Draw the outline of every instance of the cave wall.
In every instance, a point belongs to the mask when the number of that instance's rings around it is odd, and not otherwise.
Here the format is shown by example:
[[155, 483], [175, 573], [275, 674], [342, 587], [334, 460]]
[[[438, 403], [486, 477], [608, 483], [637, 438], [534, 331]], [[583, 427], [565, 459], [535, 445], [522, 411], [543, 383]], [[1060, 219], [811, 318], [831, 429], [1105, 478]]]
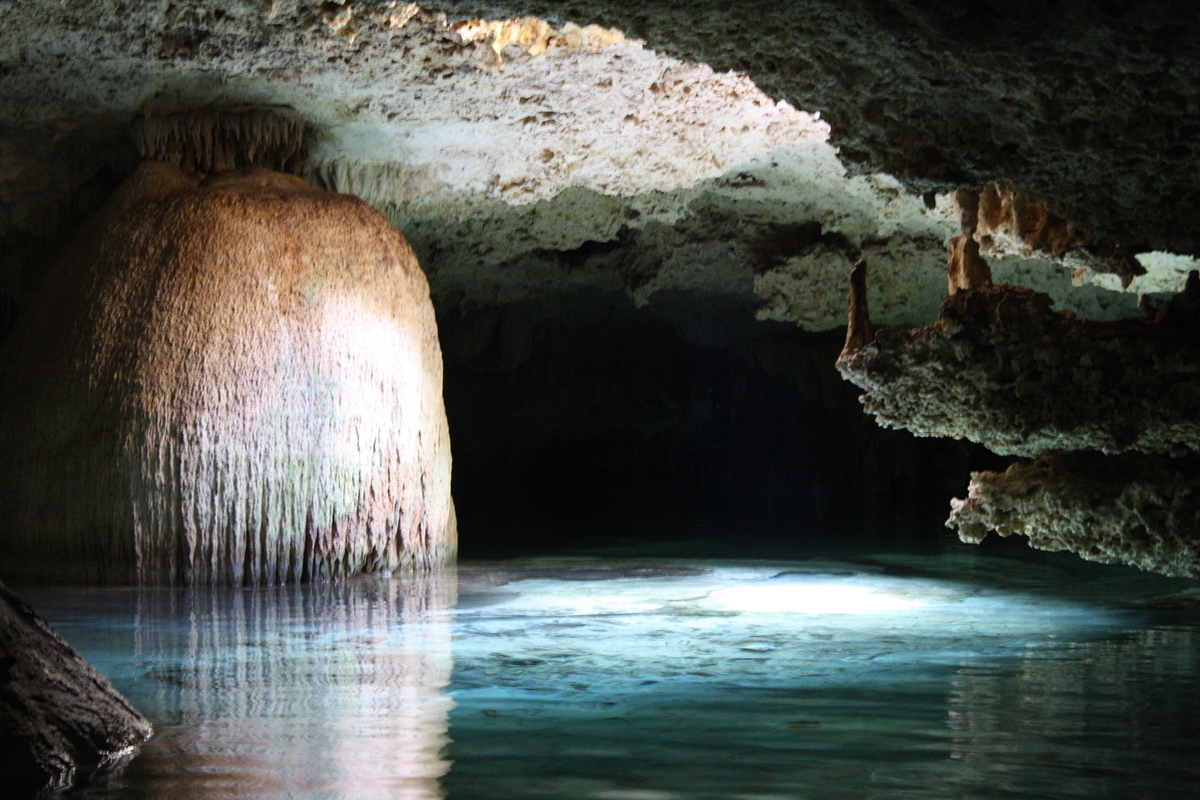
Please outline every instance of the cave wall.
[[[631, 505], [650, 483], [629, 477], [677, 470], [664, 443], [703, 450], [697, 430], [709, 431], [722, 452], [687, 461], [697, 484], [716, 485], [719, 472], [741, 475], [753, 452], [771, 461], [768, 427], [751, 421], [752, 395], [797, 448], [828, 449], [787, 418], [824, 419], [806, 396], [825, 377], [768, 366], [764, 348], [791, 325], [801, 353], [815, 347], [803, 335], [839, 328], [846, 273], [857, 258], [868, 258], [876, 276], [867, 288], [876, 324], [910, 326], [934, 322], [945, 286], [945, 243], [957, 234], [972, 235], [950, 190], [993, 191], [1025, 210], [1036, 208], [1047, 236], [1027, 238], [1018, 214], [977, 217], [993, 280], [1045, 292], [1058, 308], [1095, 321], [1139, 315], [1139, 299], [1181, 289], [1196, 247], [1189, 214], [1199, 194], [1194, 129], [1200, 61], [1189, 4], [1081, 0], [1048, 4], [883, 0], [723, 3], [601, 0], [400, 3], [296, 0], [151, 3], [102, 0], [88, 4], [9, 3], [0, 48], [0, 337], [45, 278], [45, 264], [71, 231], [143, 157], [163, 157], [203, 171], [260, 162], [301, 173], [317, 187], [358, 195], [401, 228], [420, 256], [443, 327], [458, 337], [529, 344], [473, 344], [455, 365], [459, 396], [519, 397], [545, 414], [532, 421], [510, 408], [504, 419], [532, 425], [530, 437], [502, 458], [481, 406], [458, 414], [476, 444], [464, 474], [530, 474], [506, 461], [528, 451], [565, 466], [536, 479], [588, 504], [574, 444], [589, 441], [617, 489], [608, 506]], [[770, 486], [812, 481], [800, 457], [783, 454], [780, 478], [726, 480], [721, 491], [679, 490], [728, 509], [784, 506], [800, 516], [818, 510], [821, 490], [769, 491]], [[655, 399], [613, 388], [612, 407], [636, 409], [637, 423], [577, 414], [588, 378], [562, 347], [544, 344], [556, 325], [607, 385], [622, 386], [615, 363], [626, 363]], [[872, 474], [873, 435], [838, 413], [858, 464]], [[597, 351], [610, 331], [626, 352], [657, 352], [670, 369]], [[722, 339], [723, 305], [731, 305], [755, 333]], [[554, 390], [527, 375], [540, 359], [574, 388]], [[181, 137], [169, 120], [199, 110], [208, 122]], [[672, 382], [717, 399], [725, 417], [693, 403]], [[843, 508], [921, 493], [879, 488]], [[258, 114], [288, 120], [278, 141], [262, 133]], [[612, 430], [645, 461], [621, 463]], [[602, 321], [589, 308], [596, 295], [621, 312]], [[902, 473], [929, 459], [888, 451]], [[1120, 270], [1096, 261], [1119, 251]], [[834, 470], [852, 484], [855, 469]]]

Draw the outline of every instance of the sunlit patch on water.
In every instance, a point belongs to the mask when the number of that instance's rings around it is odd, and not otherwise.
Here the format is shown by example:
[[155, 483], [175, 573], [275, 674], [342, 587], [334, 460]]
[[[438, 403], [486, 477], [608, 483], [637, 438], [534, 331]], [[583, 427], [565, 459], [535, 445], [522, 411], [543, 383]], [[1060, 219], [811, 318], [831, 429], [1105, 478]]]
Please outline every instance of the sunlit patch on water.
[[157, 734], [123, 771], [75, 792], [80, 797], [596, 798], [602, 800], [766, 798], [1193, 797], [1197, 784], [1200, 647], [1193, 583], [1070, 561], [1029, 563], [997, 558], [878, 556], [839, 561], [743, 562], [548, 560], [472, 565], [425, 578], [368, 579], [322, 586], [236, 590], [95, 590], [26, 592], [29, 600], [155, 722]]

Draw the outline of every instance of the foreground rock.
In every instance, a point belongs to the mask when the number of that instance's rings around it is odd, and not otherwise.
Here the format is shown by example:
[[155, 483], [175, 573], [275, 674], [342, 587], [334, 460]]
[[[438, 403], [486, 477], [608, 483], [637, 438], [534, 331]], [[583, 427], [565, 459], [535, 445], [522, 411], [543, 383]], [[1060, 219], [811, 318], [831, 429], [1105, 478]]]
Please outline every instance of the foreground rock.
[[455, 554], [455, 527], [450, 495], [450, 450], [441, 392], [442, 362], [427, 282], [403, 236], [376, 212], [354, 197], [315, 191], [299, 178], [262, 169], [199, 178], [164, 163], [147, 162], [118, 192], [92, 226], [48, 273], [44, 292], [29, 305], [0, 351], [0, 569], [32, 579], [157, 583], [269, 583], [334, 578], [359, 572], [442, 565]]
[[1035, 457], [1051, 450], [1074, 451], [1178, 453], [1200, 450], [1200, 344], [1192, 295], [1200, 292], [1200, 281], [1159, 313], [1156, 320], [1085, 321], [1052, 309], [1049, 296], [1018, 287], [998, 286], [959, 291], [945, 299], [936, 323], [911, 330], [880, 330], [865, 338], [861, 332], [865, 300], [854, 295], [866, 291], [853, 282], [848, 342], [836, 365], [843, 376], [864, 390], [863, 405], [885, 427], [904, 428], [917, 435], [966, 438], [1001, 454]]
[[31, 795], [44, 788], [68, 788], [81, 770], [112, 765], [130, 754], [133, 748], [152, 735], [151, 726], [107, 680], [49, 627], [32, 609], [0, 583], [0, 768], [7, 798]]
[[1200, 466], [1195, 459], [1182, 460], [1142, 455], [1104, 456], [1093, 453], [1074, 453], [1038, 459], [1031, 464], [1014, 464], [1003, 472], [973, 472], [967, 499], [953, 501], [948, 527], [956, 528], [963, 542], [978, 543], [992, 530], [1003, 536], [1018, 534], [1028, 537], [1030, 546], [1041, 550], [1073, 552], [1088, 560], [1131, 565], [1171, 576], [1200, 577]]

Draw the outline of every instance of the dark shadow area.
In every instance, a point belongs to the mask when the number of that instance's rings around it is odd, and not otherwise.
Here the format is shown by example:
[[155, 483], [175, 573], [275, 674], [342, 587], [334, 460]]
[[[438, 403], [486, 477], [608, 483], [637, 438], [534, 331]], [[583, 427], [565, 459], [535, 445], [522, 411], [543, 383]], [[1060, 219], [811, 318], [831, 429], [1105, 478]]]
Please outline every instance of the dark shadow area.
[[699, 540], [757, 553], [783, 551], [802, 541], [925, 543], [934, 546], [951, 497], [964, 493], [970, 469], [983, 467], [994, 458], [970, 443], [916, 438], [906, 432], [881, 429], [861, 411], [855, 387], [843, 382], [833, 367], [844, 333], [811, 334], [789, 325], [755, 322], [749, 310], [684, 296], [658, 299], [650, 308], [637, 310], [621, 296], [580, 296], [558, 304], [526, 304], [443, 315], [440, 324], [446, 366], [445, 395], [454, 449], [454, 485], [463, 558], [486, 557], [603, 544], [624, 538], [640, 541]]

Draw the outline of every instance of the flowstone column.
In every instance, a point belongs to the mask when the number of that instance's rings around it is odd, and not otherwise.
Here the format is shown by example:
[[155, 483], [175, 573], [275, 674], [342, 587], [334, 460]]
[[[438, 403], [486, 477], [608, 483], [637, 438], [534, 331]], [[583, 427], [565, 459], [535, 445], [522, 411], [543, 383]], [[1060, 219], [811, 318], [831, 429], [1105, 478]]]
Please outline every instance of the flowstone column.
[[44, 291], [30, 301], [0, 350], [0, 573], [30, 579], [91, 582], [277, 583], [444, 564], [454, 558], [456, 534], [451, 496], [449, 439], [441, 393], [442, 361], [427, 281], [403, 236], [380, 215], [355, 197], [316, 191], [299, 178], [258, 168], [204, 177], [164, 163], [146, 162], [43, 278]]

